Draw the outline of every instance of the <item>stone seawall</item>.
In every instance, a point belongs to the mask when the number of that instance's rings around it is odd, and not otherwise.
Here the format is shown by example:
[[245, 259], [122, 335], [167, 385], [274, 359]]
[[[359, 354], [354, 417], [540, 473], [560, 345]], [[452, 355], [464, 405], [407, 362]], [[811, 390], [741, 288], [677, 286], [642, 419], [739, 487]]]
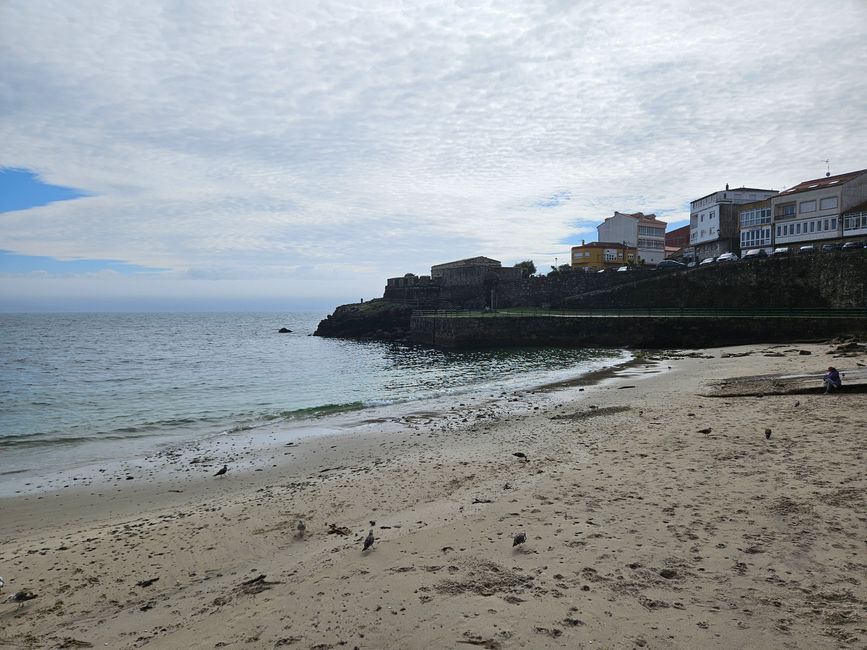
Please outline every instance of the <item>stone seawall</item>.
[[679, 317], [575, 317], [565, 318], [544, 316], [501, 317], [495, 316], [455, 317], [412, 316], [408, 340], [421, 344], [454, 349], [465, 348], [532, 346], [662, 348], [698, 348], [731, 345], [829, 339], [838, 336], [867, 337], [867, 318], [735, 318]]
[[774, 308], [858, 308], [867, 306], [867, 251], [842, 251], [834, 253], [821, 253], [718, 264], [681, 271], [658, 271], [654, 275], [604, 290], [579, 292], [565, 300], [570, 308], [707, 308], [725, 307], [747, 309]]

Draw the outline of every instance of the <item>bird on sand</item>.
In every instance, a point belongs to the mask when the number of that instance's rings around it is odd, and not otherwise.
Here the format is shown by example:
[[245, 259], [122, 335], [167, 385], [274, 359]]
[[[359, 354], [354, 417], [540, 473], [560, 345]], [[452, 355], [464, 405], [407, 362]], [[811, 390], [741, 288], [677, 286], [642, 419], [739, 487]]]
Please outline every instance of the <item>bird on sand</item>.
[[10, 603], [18, 603], [18, 610], [22, 606], [24, 602], [36, 598], [36, 594], [25, 590], [13, 593], [6, 598], [5, 602]]
[[5, 585], [5, 579], [2, 577], [0, 577], [0, 591], [2, 591], [2, 590]]
[[765, 432], [765, 436], [768, 440], [770, 439], [772, 434], [772, 430], [770, 428], [766, 428], [764, 434]]
[[523, 531], [514, 536], [513, 541], [513, 547], [526, 543], [526, 535]]
[[368, 534], [364, 540], [363, 545], [363, 552], [368, 550], [373, 545], [375, 540], [372, 529], [371, 529]]
[[297, 533], [299, 537], [303, 536], [306, 530], [306, 526], [303, 520], [298, 520], [296, 527]]
[[224, 464], [222, 468], [215, 473], [214, 476], [219, 477], [223, 476], [227, 473], [228, 469], [227, 465]]
[[794, 407], [799, 407], [800, 405], [800, 401], [798, 400], [796, 400], [794, 404]]
[[514, 452], [513, 455], [514, 456], [520, 459], [525, 462], [529, 461], [525, 453], [521, 452]]

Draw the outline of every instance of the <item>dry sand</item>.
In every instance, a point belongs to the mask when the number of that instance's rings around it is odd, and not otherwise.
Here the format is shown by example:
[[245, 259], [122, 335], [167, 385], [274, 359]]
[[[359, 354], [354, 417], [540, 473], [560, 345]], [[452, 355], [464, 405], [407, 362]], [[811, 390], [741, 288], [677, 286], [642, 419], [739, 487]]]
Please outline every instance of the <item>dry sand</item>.
[[[862, 393], [712, 397], [721, 378], [820, 371], [831, 362], [845, 370], [864, 366], [865, 354], [832, 359], [828, 344], [734, 348], [663, 358], [626, 369], [601, 384], [504, 395], [449, 410], [368, 423], [363, 429], [286, 446], [235, 448], [219, 458], [160, 457], [147, 467], [126, 468], [134, 479], [105, 474], [54, 492], [31, 492], [0, 501], [0, 574], [7, 580], [5, 594], [27, 587], [39, 596], [21, 606], [0, 604], [0, 647], [231, 648], [864, 648], [867, 641], [867, 515], [865, 507], [865, 399]], [[377, 542], [363, 554], [361, 541], [372, 527]], [[231, 467], [226, 478], [211, 477], [226, 457]], [[526, 544], [512, 547], [517, 532], [526, 532]], [[307, 525], [303, 536], [295, 530], [299, 518]]]

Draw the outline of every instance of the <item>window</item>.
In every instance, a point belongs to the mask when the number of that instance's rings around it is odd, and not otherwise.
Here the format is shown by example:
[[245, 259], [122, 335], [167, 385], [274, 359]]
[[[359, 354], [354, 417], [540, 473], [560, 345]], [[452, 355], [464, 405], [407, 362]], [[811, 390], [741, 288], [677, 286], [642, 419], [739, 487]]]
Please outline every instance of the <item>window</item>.
[[823, 230], [829, 230], [829, 221], [830, 220], [826, 219], [824, 221], [824, 226]]
[[815, 230], [815, 223], [816, 222], [813, 221], [809, 222], [810, 229], [810, 233], [813, 233]]
[[829, 197], [821, 199], [820, 204], [820, 209], [823, 210], [834, 209], [838, 207], [837, 197]]
[[706, 215], [702, 214], [700, 216], [700, 221], [703, 222], [704, 220], [704, 216]]
[[810, 213], [816, 211], [816, 200], [811, 200], [809, 201], [802, 201], [799, 207], [800, 213]]
[[796, 234], [801, 234], [801, 223], [797, 223], [799, 224], [796, 224]]
[[776, 236], [779, 237], [781, 236], [781, 226], [777, 225], [776, 228]]
[[831, 218], [831, 230], [836, 230], [837, 226], [837, 219], [835, 218]]
[[796, 204], [792, 203], [787, 205], [781, 206], [781, 216], [795, 216], [795, 205]]

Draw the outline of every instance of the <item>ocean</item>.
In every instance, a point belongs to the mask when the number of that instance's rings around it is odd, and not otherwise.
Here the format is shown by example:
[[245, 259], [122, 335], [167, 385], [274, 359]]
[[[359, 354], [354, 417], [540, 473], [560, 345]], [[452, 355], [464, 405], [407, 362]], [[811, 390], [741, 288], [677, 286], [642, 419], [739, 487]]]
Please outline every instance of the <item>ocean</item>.
[[[425, 400], [524, 388], [567, 379], [628, 359], [629, 354], [618, 350], [548, 348], [497, 349], [480, 351], [443, 351], [399, 343], [349, 341], [311, 336], [323, 313], [65, 313], [61, 314], [0, 314], [0, 486], [4, 477], [134, 457], [211, 436], [304, 425], [306, 429], [335, 415], [398, 404], [422, 407]], [[290, 328], [291, 334], [278, 334], [280, 327]]]

